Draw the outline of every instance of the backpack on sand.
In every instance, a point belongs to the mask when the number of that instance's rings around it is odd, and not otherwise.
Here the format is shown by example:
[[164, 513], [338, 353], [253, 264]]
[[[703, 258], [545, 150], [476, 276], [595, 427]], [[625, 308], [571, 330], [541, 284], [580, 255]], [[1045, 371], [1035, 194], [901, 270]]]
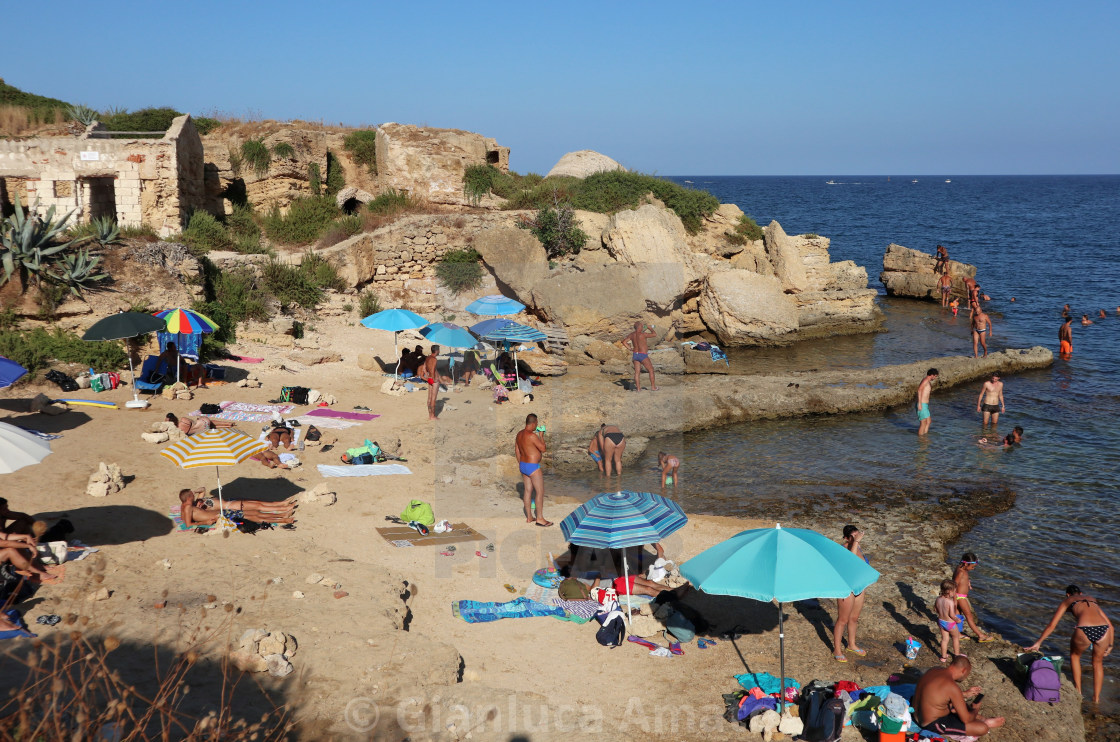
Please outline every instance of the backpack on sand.
[[1060, 702], [1060, 677], [1052, 662], [1045, 657], [1035, 660], [1029, 667], [1027, 680], [1024, 689], [1024, 695], [1027, 700], [1054, 704]]
[[843, 701], [835, 697], [831, 688], [817, 681], [813, 681], [801, 690], [799, 704], [799, 716], [805, 725], [801, 738], [813, 742], [837, 742], [840, 738], [843, 728], [845, 713]]
[[615, 609], [610, 611], [599, 611], [594, 618], [601, 623], [601, 627], [597, 630], [596, 639], [599, 644], [611, 648], [620, 646], [624, 638], [625, 626], [623, 616], [620, 610]]

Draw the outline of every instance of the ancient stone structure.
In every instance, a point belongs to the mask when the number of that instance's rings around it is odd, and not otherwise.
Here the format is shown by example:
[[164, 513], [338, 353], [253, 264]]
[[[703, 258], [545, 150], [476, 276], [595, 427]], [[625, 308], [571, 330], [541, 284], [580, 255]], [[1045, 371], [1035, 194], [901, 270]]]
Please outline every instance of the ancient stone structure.
[[[934, 271], [936, 261], [935, 256], [895, 244], [890, 244], [885, 251], [883, 262], [883, 271], [879, 277], [889, 295], [940, 301], [939, 277]], [[952, 279], [952, 295], [961, 298], [967, 297], [967, 292], [963, 281], [964, 277], [975, 278], [977, 273], [975, 266], [950, 260], [948, 264], [949, 273]]]
[[0, 209], [9, 214], [18, 193], [22, 205], [42, 213], [53, 205], [61, 215], [73, 210], [72, 220], [84, 222], [101, 217], [112, 217], [122, 226], [149, 226], [162, 235], [179, 232], [191, 211], [206, 207], [202, 142], [188, 114], [174, 119], [170, 128], [158, 139], [111, 139], [99, 124], [94, 123], [79, 137], [51, 137], [0, 141]]
[[595, 173], [606, 171], [627, 170], [621, 164], [606, 155], [590, 150], [581, 150], [564, 154], [548, 173], [546, 177], [559, 176], [569, 176], [583, 178]]
[[506, 173], [509, 168], [509, 148], [500, 146], [494, 139], [470, 132], [454, 129], [441, 129], [398, 124], [389, 122], [377, 127], [376, 156], [379, 185], [383, 188], [404, 191], [419, 198], [425, 198], [432, 203], [465, 205], [469, 202], [463, 190], [463, 176], [467, 166], [489, 164]]

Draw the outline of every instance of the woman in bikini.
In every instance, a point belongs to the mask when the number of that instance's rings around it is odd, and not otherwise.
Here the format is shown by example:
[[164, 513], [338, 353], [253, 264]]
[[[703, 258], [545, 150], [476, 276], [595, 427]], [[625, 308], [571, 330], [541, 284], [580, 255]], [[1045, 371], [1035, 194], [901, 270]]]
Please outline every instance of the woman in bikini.
[[[859, 594], [851, 594], [844, 598], [837, 599], [837, 617], [833, 631], [834, 657], [838, 662], [846, 662], [842, 641], [845, 628], [847, 628], [848, 650], [859, 656], [866, 656], [866, 650], [858, 647], [856, 640], [857, 623], [864, 604], [865, 597], [863, 591]], [[864, 534], [856, 525], [846, 525], [843, 530], [843, 546], [869, 564], [869, 560], [863, 553], [860, 543]]]
[[602, 424], [596, 436], [599, 449], [601, 453], [607, 477], [612, 474], [612, 462], [617, 474], [621, 475], [622, 469], [622, 456], [626, 445], [625, 436], [617, 426], [613, 425]]
[[1073, 679], [1076, 689], [1081, 692], [1081, 655], [1092, 646], [1093, 689], [1093, 703], [1099, 702], [1103, 679], [1103, 659], [1112, 652], [1114, 640], [1114, 628], [1095, 598], [1086, 595], [1074, 584], [1066, 588], [1066, 596], [1037, 642], [1024, 649], [1028, 652], [1037, 651], [1044, 640], [1056, 629], [1061, 618], [1068, 611], [1078, 620], [1071, 638], [1070, 648]]

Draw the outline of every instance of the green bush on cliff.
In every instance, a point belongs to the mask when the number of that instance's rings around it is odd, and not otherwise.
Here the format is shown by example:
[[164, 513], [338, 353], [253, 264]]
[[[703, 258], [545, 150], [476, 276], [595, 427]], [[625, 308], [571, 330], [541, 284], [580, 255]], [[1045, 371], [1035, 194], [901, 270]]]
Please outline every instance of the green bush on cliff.
[[[149, 107], [132, 112], [122, 109], [113, 109], [102, 113], [99, 118], [108, 131], [127, 131], [154, 132], [148, 137], [157, 138], [171, 126], [173, 119], [184, 114], [170, 107]], [[220, 122], [212, 117], [192, 117], [192, 122], [200, 135], [204, 135], [220, 126]]]
[[763, 230], [751, 216], [744, 214], [740, 216], [739, 222], [733, 231], [724, 233], [730, 243], [734, 245], [742, 245], [749, 241], [754, 241], [763, 239]]
[[250, 166], [257, 175], [263, 175], [267, 173], [271, 160], [271, 153], [268, 147], [264, 143], [263, 139], [250, 139], [245, 141], [241, 144], [240, 151], [241, 156], [244, 163]]
[[533, 233], [545, 248], [550, 259], [579, 253], [588, 238], [587, 234], [580, 229], [570, 205], [558, 203], [539, 209], [534, 217], [524, 217], [518, 221], [518, 226]]
[[327, 159], [326, 195], [332, 196], [345, 187], [345, 178], [341, 164], [333, 152], [327, 150]]
[[354, 131], [347, 134], [343, 141], [343, 147], [349, 152], [356, 163], [366, 166], [370, 174], [377, 174], [376, 149], [376, 131], [371, 129]]
[[437, 279], [440, 284], [455, 294], [476, 288], [481, 284], [483, 272], [479, 253], [471, 248], [466, 250], [450, 250], [442, 256], [436, 270]]
[[180, 236], [181, 241], [189, 246], [195, 254], [203, 254], [212, 250], [227, 249], [232, 245], [229, 233], [223, 224], [210, 213], [202, 210], [197, 210], [190, 214], [187, 226], [182, 232]]
[[274, 242], [291, 245], [302, 245], [314, 243], [335, 219], [341, 215], [332, 196], [305, 196], [293, 200], [286, 215], [282, 214], [278, 208], [274, 208], [262, 221], [266, 235]]

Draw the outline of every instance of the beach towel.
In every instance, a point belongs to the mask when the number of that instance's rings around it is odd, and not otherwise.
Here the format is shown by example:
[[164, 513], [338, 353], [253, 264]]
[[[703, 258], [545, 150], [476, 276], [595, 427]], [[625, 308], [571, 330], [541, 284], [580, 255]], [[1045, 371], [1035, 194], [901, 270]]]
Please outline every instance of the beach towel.
[[363, 423], [351, 421], [321, 417], [316, 417], [312, 418], [307, 415], [303, 415], [293, 419], [299, 421], [302, 426], [314, 425], [318, 428], [323, 429], [346, 429], [360, 425]]
[[306, 416], [320, 418], [331, 418], [352, 421], [370, 421], [379, 417], [379, 414], [375, 414], [356, 412], [350, 412], [323, 408], [319, 408], [306, 413]]
[[[757, 687], [767, 694], [773, 694], [780, 693], [781, 687], [780, 679], [765, 671], [760, 673], [747, 673], [734, 676], [741, 686], [748, 690]], [[797, 680], [790, 678], [785, 678], [785, 684], [786, 688], [800, 688], [800, 684]]]
[[39, 438], [45, 440], [54, 440], [59, 439], [63, 436], [59, 434], [51, 434], [21, 426], [16, 426], [22, 430]]
[[181, 516], [181, 505], [175, 505], [170, 508], [168, 512], [168, 516], [173, 522], [176, 528], [175, 530], [181, 532], [192, 531], [198, 528], [209, 529], [213, 527], [212, 525], [201, 525], [189, 526], [184, 523]]
[[549, 617], [563, 618], [565, 614], [563, 609], [534, 601], [524, 597], [520, 597], [506, 603], [463, 600], [452, 604], [452, 614], [468, 623], [491, 622], [506, 618]]
[[[305, 428], [301, 426], [302, 427], [288, 428], [291, 432], [291, 443], [298, 448]], [[264, 441], [272, 430], [271, 428], [262, 431], [258, 438], [259, 441]], [[277, 448], [276, 451], [282, 454], [286, 450]]]
[[590, 600], [575, 600], [571, 601], [558, 598], [552, 598], [551, 603], [556, 606], [579, 617], [591, 619], [600, 608], [600, 604], [596, 601]]
[[377, 532], [387, 541], [394, 546], [400, 548], [415, 546], [436, 546], [474, 541], [485, 541], [486, 537], [464, 523], [453, 523], [451, 532], [438, 533], [433, 530], [425, 535], [419, 533], [411, 527], [402, 525], [377, 528]]
[[[219, 404], [222, 412], [205, 416], [214, 419], [241, 422], [262, 423], [272, 421], [274, 414], [286, 415], [294, 410], [295, 406], [291, 404], [259, 404], [228, 401], [224, 401]], [[192, 416], [201, 416], [204, 414], [199, 410], [189, 413]]]
[[232, 355], [227, 358], [222, 360], [227, 360], [236, 362], [247, 363], [259, 363], [263, 362], [264, 358], [259, 358], [243, 356], [234, 356]]
[[397, 464], [345, 465], [330, 465], [321, 464], [317, 465], [320, 475], [326, 477], [360, 477], [384, 475], [407, 475], [412, 473], [405, 465]]
[[533, 600], [544, 603], [550, 603], [555, 600], [559, 599], [558, 590], [554, 587], [546, 587], [532, 582], [525, 590], [524, 596]]

